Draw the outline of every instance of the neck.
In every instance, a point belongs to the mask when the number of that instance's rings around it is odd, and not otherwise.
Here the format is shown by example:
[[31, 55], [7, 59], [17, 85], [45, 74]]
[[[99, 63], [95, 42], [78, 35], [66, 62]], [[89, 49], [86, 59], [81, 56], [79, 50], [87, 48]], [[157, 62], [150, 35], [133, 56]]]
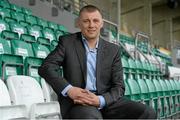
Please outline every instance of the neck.
[[96, 47], [97, 39], [89, 39], [87, 40], [89, 48], [91, 48], [91, 49]]

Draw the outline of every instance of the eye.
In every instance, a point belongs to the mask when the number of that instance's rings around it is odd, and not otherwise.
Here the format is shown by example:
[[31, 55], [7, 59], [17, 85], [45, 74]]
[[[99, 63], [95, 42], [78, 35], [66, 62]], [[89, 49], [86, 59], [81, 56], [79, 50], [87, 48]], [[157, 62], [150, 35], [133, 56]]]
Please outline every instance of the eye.
[[88, 23], [90, 21], [86, 20], [83, 20], [84, 23]]
[[95, 23], [99, 23], [101, 21], [99, 19], [95, 19], [93, 20]]

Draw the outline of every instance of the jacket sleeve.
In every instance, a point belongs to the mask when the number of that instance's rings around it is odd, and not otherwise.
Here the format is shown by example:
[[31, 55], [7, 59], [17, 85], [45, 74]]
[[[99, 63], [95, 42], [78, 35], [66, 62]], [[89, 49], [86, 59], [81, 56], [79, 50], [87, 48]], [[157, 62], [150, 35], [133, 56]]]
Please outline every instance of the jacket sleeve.
[[123, 75], [123, 71], [120, 55], [120, 48], [118, 47], [117, 46], [118, 50], [117, 49], [115, 53], [116, 53], [114, 59], [113, 59], [111, 76], [111, 87], [109, 91], [104, 94], [103, 93], [103, 97], [104, 97], [106, 102], [106, 106], [110, 105], [115, 102], [123, 96], [124, 96], [125, 86], [124, 87]]
[[60, 74], [59, 72], [60, 68], [60, 66], [63, 66], [63, 63], [65, 55], [65, 48], [63, 43], [63, 39], [61, 38], [60, 37], [59, 42], [57, 46], [54, 51], [51, 52], [44, 60], [41, 66], [39, 67], [38, 72], [41, 77], [45, 79], [47, 83], [49, 83], [57, 94], [59, 95], [64, 88], [69, 84]]

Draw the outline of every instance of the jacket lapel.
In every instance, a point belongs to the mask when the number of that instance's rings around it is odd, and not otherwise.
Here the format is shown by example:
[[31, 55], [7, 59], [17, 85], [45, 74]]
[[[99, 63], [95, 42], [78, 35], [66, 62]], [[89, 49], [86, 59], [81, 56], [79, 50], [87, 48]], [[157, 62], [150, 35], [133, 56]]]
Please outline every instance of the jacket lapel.
[[74, 41], [75, 47], [77, 53], [81, 68], [83, 75], [84, 80], [86, 81], [86, 70], [87, 72], [86, 67], [86, 55], [85, 48], [82, 42], [82, 38], [81, 33], [78, 33], [77, 36], [77, 40]]
[[96, 67], [96, 87], [98, 83], [98, 82], [100, 79], [101, 68], [104, 57], [105, 49], [105, 43], [103, 39], [101, 37], [99, 40], [98, 52], [97, 53]]

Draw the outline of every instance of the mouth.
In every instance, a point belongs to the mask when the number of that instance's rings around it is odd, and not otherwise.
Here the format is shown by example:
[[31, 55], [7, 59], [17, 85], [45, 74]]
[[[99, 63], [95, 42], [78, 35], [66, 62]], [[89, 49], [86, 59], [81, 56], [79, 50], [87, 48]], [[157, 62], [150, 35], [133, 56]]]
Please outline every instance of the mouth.
[[88, 30], [88, 33], [93, 33], [97, 30]]

